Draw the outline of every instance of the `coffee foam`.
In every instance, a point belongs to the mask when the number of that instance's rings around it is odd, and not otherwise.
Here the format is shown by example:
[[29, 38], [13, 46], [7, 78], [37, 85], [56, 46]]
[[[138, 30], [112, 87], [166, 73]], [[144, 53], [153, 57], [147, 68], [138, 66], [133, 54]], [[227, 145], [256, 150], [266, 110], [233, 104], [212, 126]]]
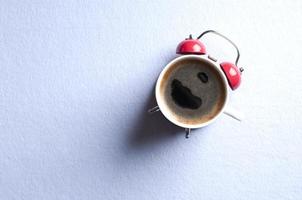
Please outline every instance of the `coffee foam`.
[[[176, 62], [168, 68], [164, 74], [160, 83], [160, 96], [165, 99], [163, 100], [165, 108], [168, 111], [175, 121], [177, 121], [183, 124], [196, 125], [204, 123], [212, 119], [220, 113], [224, 106], [226, 99], [227, 92], [224, 85], [225, 83], [221, 74], [215, 66], [207, 61], [194, 58], [186, 58]], [[184, 108], [176, 104], [174, 100], [171, 95], [172, 91], [171, 85], [173, 80], [178, 79], [185, 86], [191, 90], [192, 94], [196, 95], [202, 99], [202, 105], [196, 109], [192, 109]], [[204, 83], [198, 77], [198, 73], [205, 72], [208, 77], [208, 82]]]

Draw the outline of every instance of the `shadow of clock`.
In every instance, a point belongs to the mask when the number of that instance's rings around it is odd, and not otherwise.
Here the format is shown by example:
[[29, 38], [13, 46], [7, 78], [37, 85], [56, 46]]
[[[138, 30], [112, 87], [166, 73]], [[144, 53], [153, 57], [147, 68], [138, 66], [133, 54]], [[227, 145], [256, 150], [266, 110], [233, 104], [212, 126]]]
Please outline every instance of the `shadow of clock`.
[[129, 145], [128, 147], [133, 149], [146, 148], [151, 146], [154, 147], [170, 140], [179, 136], [185, 137], [184, 129], [173, 124], [166, 119], [160, 111], [150, 114], [146, 111], [156, 105], [156, 100], [152, 91], [151, 94], [144, 105], [141, 109], [137, 121], [130, 131], [131, 133], [129, 139]]

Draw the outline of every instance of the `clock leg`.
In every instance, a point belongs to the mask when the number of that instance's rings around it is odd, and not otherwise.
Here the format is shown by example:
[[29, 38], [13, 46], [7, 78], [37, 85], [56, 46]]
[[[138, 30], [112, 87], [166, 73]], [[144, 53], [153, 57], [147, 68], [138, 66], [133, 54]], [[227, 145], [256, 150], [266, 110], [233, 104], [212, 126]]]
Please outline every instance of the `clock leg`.
[[148, 113], [151, 114], [155, 113], [156, 112], [160, 111], [159, 107], [157, 106], [154, 107], [148, 110]]
[[189, 128], [185, 128], [185, 130], [186, 136], [184, 137], [189, 138], [190, 132], [191, 134], [191, 129]]

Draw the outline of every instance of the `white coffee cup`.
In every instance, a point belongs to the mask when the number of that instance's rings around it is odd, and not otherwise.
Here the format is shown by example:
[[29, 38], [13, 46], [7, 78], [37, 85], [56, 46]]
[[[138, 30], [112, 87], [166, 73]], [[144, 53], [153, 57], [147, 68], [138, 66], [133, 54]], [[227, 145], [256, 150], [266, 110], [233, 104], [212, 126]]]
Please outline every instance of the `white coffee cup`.
[[[233, 118], [240, 121], [242, 120], [242, 114], [239, 112], [231, 108], [227, 104], [230, 90], [229, 89], [227, 80], [223, 72], [218, 64], [213, 60], [209, 59], [207, 55], [183, 55], [176, 58], [166, 65], [162, 72], [160, 74], [157, 80], [156, 85], [155, 94], [158, 107], [153, 108], [150, 112], [152, 112], [160, 110], [165, 117], [171, 122], [176, 125], [187, 129], [200, 128], [208, 125], [212, 123], [223, 113], [224, 113]], [[226, 93], [222, 107], [219, 112], [216, 113], [215, 116], [208, 120], [197, 124], [185, 123], [178, 120], [168, 107], [165, 99], [161, 91], [161, 85], [166, 74], [170, 69], [176, 63], [180, 61], [191, 60], [189, 59], [199, 60], [203, 63], [207, 62], [207, 66], [208, 66], [214, 69], [223, 81], [223, 86], [226, 92]]]

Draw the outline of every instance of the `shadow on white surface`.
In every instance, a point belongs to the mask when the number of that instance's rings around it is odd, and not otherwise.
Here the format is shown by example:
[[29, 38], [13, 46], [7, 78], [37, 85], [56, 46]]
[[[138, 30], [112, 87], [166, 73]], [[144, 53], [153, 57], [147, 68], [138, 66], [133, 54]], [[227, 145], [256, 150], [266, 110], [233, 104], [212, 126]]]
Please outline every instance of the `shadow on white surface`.
[[129, 132], [129, 136], [128, 145], [129, 149], [137, 149], [142, 148], [145, 146], [154, 146], [159, 145], [164, 142], [167, 142], [172, 139], [181, 134], [181, 135], [185, 136], [184, 129], [175, 125], [171, 123], [164, 117], [160, 111], [152, 114], [150, 114], [146, 111], [150, 108], [155, 106], [156, 102], [153, 91], [151, 91], [149, 97], [144, 105], [140, 111], [134, 126]]

